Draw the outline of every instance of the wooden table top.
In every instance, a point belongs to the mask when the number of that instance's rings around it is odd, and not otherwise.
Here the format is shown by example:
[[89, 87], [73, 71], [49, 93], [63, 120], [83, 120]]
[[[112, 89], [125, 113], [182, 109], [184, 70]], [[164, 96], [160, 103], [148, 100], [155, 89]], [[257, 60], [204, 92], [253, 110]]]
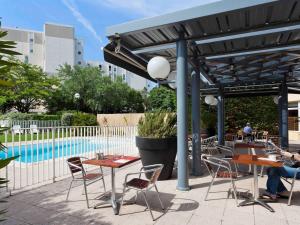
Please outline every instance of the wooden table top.
[[[253, 166], [253, 164], [261, 166], [268, 166], [277, 167], [281, 167], [283, 166], [283, 162], [276, 162], [268, 160], [267, 156], [263, 155], [252, 155], [243, 154], [239, 155], [234, 155], [232, 161], [238, 164], [248, 164], [246, 165], [252, 164]], [[266, 158], [266, 160], [260, 159], [261, 158]]]
[[266, 148], [264, 144], [260, 143], [246, 143], [240, 142], [242, 143], [237, 142], [239, 143], [235, 143], [235, 148], [249, 148], [262, 149]]
[[109, 167], [116, 168], [120, 168], [127, 165], [137, 161], [140, 160], [140, 157], [128, 156], [119, 156], [108, 155], [104, 156], [104, 159], [99, 160], [95, 159], [91, 159], [83, 161], [82, 163], [91, 165]]

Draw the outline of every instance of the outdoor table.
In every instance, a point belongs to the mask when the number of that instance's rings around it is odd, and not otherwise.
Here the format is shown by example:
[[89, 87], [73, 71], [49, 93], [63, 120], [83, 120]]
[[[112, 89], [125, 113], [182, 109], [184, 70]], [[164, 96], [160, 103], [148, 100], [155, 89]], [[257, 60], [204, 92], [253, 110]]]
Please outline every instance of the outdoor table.
[[[111, 196], [111, 204], [115, 214], [116, 216], [119, 212], [118, 201], [116, 200], [116, 196], [115, 177], [115, 169], [123, 167], [139, 160], [140, 158], [141, 157], [125, 156], [120, 156], [107, 155], [103, 157], [105, 158], [103, 159], [91, 159], [83, 161], [83, 164], [85, 164], [97, 166], [110, 167], [111, 169], [111, 183], [112, 187]], [[97, 205], [93, 207], [96, 209]]]
[[[246, 150], [248, 150], [248, 154], [251, 155], [256, 155], [256, 149], [264, 149], [266, 148], [265, 145], [261, 144], [262, 143], [257, 143], [253, 142], [247, 143], [242, 142], [240, 143], [235, 143], [234, 148], [248, 149]], [[251, 165], [249, 165], [249, 168], [248, 173], [251, 174]]]
[[[281, 167], [283, 166], [283, 162], [275, 161], [270, 161], [266, 156], [262, 155], [250, 155], [245, 154], [241, 155], [234, 155], [232, 160], [234, 163], [241, 164], [253, 165], [253, 192], [252, 196], [239, 204], [239, 206], [243, 206], [251, 204], [259, 204], [266, 208], [272, 212], [275, 210], [266, 203], [260, 200], [259, 199], [258, 178], [257, 166], [264, 166]], [[264, 158], [266, 159], [261, 159]]]

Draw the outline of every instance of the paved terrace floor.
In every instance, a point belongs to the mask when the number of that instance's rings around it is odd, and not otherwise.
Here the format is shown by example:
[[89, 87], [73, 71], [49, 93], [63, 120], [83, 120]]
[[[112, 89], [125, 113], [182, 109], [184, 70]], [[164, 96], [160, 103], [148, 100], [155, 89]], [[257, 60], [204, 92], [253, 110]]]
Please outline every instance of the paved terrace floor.
[[[56, 224], [63, 225], [71, 224], [74, 225], [103, 224], [107, 225], [111, 224], [134, 225], [154, 224], [183, 225], [201, 224], [206, 225], [254, 225], [298, 225], [300, 220], [299, 216], [300, 210], [300, 192], [296, 192], [293, 199], [293, 206], [287, 206], [287, 200], [281, 200], [275, 203], [269, 203], [275, 210], [275, 214], [258, 205], [241, 207], [237, 207], [233, 198], [227, 198], [227, 191], [229, 184], [222, 181], [217, 181], [212, 189], [215, 193], [210, 194], [209, 201], [204, 201], [204, 196], [210, 182], [210, 178], [207, 173], [201, 177], [191, 177], [190, 182], [191, 190], [186, 192], [181, 192], [176, 190], [176, 172], [175, 175], [173, 179], [166, 181], [159, 181], [158, 184], [162, 199], [167, 209], [165, 213], [162, 212], [154, 192], [150, 192], [148, 197], [157, 220], [153, 222], [141, 196], [138, 199], [137, 204], [127, 205], [123, 207], [121, 216], [115, 216], [111, 207], [95, 209], [91, 208], [87, 209], [84, 195], [82, 195], [82, 186], [78, 186], [72, 189], [70, 196], [69, 201], [65, 201], [68, 186], [71, 179], [67, 179], [24, 192], [16, 194], [8, 198], [5, 204], [8, 211], [6, 215], [7, 220], [1, 224], [5, 225], [30, 224], [52, 225]], [[136, 172], [141, 165], [139, 162], [120, 170], [116, 173], [117, 187], [117, 191], [120, 193], [125, 174], [131, 172]], [[89, 186], [89, 196], [91, 205], [99, 202], [95, 197], [99, 196], [101, 190], [100, 183], [96, 183]], [[252, 178], [248, 176], [243, 178], [237, 182], [238, 188], [251, 189], [252, 182]], [[259, 178], [259, 188], [265, 187], [266, 176]], [[126, 194], [125, 200], [133, 199], [135, 192], [133, 191]], [[104, 177], [108, 187], [110, 187], [110, 176], [109, 173]], [[299, 181], [294, 189], [300, 191], [300, 183]]]

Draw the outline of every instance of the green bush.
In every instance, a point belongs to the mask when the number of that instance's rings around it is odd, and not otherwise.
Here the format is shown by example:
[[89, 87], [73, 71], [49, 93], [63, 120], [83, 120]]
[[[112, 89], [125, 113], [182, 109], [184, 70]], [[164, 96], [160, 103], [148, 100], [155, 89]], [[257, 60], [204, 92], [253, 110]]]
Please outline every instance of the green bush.
[[177, 120], [176, 113], [163, 112], [159, 111], [158, 112], [148, 113], [145, 114], [145, 117], [140, 119], [138, 125], [138, 135], [142, 137], [157, 138], [162, 138], [175, 137], [177, 134], [176, 124]]
[[73, 122], [74, 115], [71, 113], [64, 113], [61, 117], [61, 122], [62, 126], [71, 126]]
[[72, 126], [93, 126], [97, 125], [97, 119], [96, 115], [92, 114], [78, 112], [78, 113], [73, 114], [73, 117]]
[[25, 113], [14, 112], [10, 113], [4, 114], [0, 116], [0, 119], [7, 120], [60, 120], [60, 115], [51, 115], [43, 114]]

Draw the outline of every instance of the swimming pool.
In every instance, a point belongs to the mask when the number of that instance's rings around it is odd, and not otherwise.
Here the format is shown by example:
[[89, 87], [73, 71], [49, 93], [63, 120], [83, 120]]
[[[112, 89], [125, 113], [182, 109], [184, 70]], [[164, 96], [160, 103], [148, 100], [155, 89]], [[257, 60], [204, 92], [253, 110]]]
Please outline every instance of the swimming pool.
[[[8, 158], [14, 155], [21, 155], [16, 161], [20, 161], [24, 163], [29, 163], [53, 159], [53, 149], [51, 141], [42, 143], [38, 143], [23, 145], [12, 146], [7, 148], [7, 153], [0, 152], [0, 158], [6, 158], [6, 153]], [[110, 146], [104, 141], [93, 139], [69, 139], [71, 140], [59, 141], [54, 142], [54, 157], [57, 158], [75, 156], [79, 155], [83, 153], [94, 151], [103, 151]]]

